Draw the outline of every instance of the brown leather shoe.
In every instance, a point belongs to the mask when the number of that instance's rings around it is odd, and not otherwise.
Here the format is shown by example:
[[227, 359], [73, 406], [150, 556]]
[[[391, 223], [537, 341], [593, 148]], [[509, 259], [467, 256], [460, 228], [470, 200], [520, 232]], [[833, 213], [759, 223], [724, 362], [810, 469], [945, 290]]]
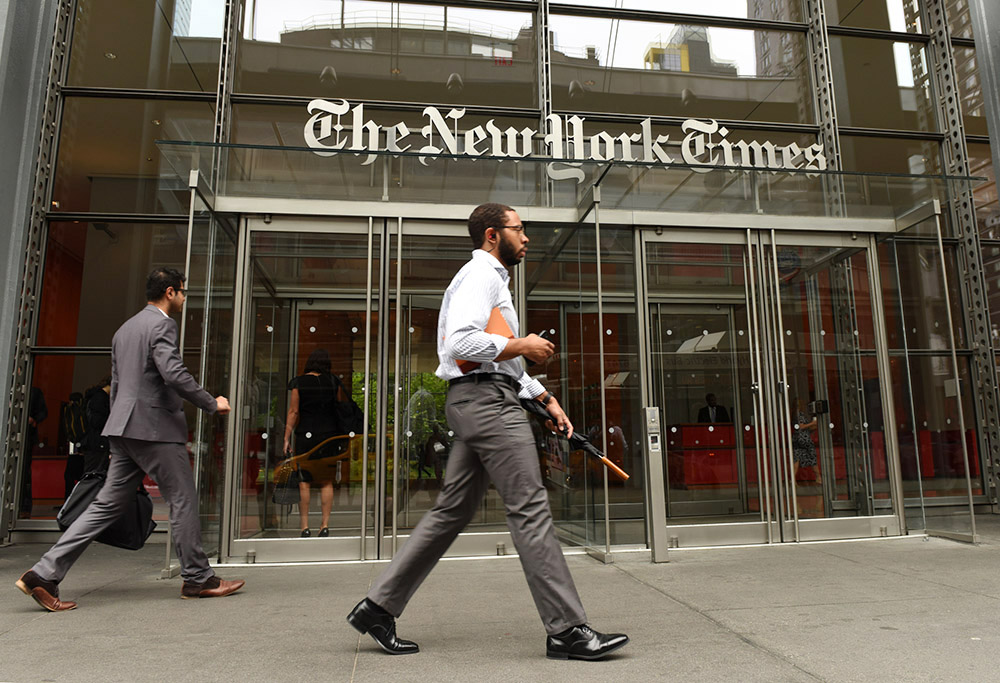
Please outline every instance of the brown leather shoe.
[[34, 571], [28, 570], [16, 582], [16, 586], [23, 592], [33, 598], [43, 608], [52, 612], [66, 611], [77, 608], [77, 603], [70, 601], [61, 601], [58, 596], [58, 588], [55, 582], [42, 579]]
[[222, 580], [217, 576], [213, 576], [203, 583], [184, 582], [181, 597], [185, 599], [221, 597], [234, 593], [239, 590], [245, 585], [245, 581], [241, 580]]

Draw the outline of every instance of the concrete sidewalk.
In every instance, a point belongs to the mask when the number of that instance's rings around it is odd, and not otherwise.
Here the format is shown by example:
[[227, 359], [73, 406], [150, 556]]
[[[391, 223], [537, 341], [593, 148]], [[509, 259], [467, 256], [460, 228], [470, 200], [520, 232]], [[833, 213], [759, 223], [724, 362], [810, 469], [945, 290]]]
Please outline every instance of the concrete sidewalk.
[[62, 596], [80, 602], [78, 610], [57, 614], [44, 613], [13, 584], [46, 548], [38, 544], [0, 548], [0, 681], [505, 681], [807, 681], [824, 680], [987, 681], [1000, 679], [1000, 543], [992, 539], [980, 546], [917, 537], [869, 541], [672, 552], [669, 565], [627, 560], [607, 566], [583, 555], [568, 558], [592, 624], [600, 630], [628, 632], [633, 642], [606, 662], [558, 662], [544, 658], [544, 635], [516, 558], [441, 561], [399, 621], [400, 635], [418, 641], [421, 653], [397, 658], [383, 654], [367, 635], [361, 638], [344, 620], [384, 564], [363, 563], [284, 567], [221, 568], [221, 576], [248, 579], [244, 592], [220, 600], [180, 601], [180, 579], [159, 580], [162, 544], [133, 553], [93, 544], [62, 584]]

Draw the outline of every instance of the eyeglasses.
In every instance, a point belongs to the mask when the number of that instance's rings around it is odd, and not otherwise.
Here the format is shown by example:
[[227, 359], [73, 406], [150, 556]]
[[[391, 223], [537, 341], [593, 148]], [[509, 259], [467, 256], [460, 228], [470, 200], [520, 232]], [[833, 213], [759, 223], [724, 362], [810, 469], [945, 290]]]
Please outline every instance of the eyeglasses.
[[501, 226], [495, 229], [508, 229], [518, 233], [523, 234], [527, 231], [523, 223], [518, 225], [509, 225]]
[[187, 290], [183, 288], [178, 288], [174, 290], [177, 294], [186, 295]]

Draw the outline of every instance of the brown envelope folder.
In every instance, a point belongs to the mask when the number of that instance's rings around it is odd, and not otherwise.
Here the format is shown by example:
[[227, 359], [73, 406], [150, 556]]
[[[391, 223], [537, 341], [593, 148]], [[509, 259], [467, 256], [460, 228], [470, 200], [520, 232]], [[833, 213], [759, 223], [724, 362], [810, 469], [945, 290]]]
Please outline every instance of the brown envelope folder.
[[[498, 307], [493, 307], [491, 314], [485, 329], [485, 332], [502, 336], [509, 339], [515, 338], [513, 333], [503, 317]], [[481, 366], [480, 362], [464, 360], [456, 362], [459, 368], [465, 375]]]

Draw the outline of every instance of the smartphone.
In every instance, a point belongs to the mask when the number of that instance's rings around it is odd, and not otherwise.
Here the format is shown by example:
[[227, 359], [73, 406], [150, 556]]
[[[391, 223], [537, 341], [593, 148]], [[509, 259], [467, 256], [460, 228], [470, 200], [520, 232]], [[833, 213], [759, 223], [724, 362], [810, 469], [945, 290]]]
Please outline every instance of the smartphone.
[[[543, 339], [549, 340], [547, 339], [554, 334], [554, 329], [546, 329], [537, 334]], [[529, 367], [536, 365], [537, 363], [526, 358], [526, 362]]]

